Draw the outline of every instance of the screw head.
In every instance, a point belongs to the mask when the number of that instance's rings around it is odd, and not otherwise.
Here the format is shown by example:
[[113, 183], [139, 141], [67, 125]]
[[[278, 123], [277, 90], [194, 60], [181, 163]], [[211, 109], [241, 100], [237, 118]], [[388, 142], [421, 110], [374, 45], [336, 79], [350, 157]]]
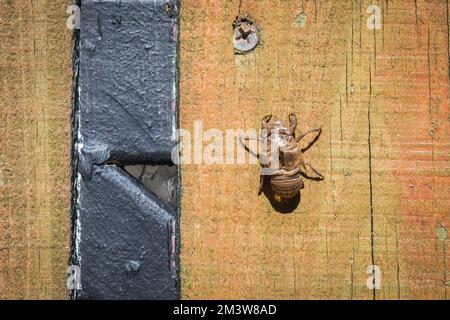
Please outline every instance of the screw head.
[[234, 50], [236, 54], [243, 54], [248, 52], [254, 49], [258, 45], [259, 41], [258, 30], [254, 22], [247, 18], [237, 19], [233, 24], [234, 32], [233, 36], [233, 40]]

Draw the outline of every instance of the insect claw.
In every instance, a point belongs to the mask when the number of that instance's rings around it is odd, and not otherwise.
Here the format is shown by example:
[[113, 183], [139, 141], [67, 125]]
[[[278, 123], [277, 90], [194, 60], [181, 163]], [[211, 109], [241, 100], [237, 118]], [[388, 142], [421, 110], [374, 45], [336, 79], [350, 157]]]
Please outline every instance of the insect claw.
[[262, 128], [268, 129], [268, 124], [272, 118], [272, 114], [271, 114], [264, 116], [262, 123]]

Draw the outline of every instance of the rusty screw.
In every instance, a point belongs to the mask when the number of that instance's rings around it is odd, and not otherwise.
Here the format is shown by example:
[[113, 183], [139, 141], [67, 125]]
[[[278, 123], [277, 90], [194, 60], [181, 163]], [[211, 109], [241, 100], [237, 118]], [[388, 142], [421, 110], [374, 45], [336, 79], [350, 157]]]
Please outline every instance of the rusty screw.
[[243, 54], [248, 52], [254, 49], [257, 45], [259, 41], [258, 31], [255, 25], [251, 20], [247, 19], [241, 19], [236, 21], [233, 25], [234, 29], [233, 42], [234, 46], [234, 50], [236, 54]]

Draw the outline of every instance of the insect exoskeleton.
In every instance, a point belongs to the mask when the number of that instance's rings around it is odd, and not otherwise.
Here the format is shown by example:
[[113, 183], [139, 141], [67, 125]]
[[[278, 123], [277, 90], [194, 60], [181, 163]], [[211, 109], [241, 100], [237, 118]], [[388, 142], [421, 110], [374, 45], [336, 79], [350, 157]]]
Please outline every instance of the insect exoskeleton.
[[[282, 201], [291, 199], [297, 196], [304, 187], [303, 177], [315, 180], [323, 180], [324, 176], [308, 162], [304, 160], [303, 154], [317, 141], [321, 133], [321, 128], [311, 129], [296, 136], [297, 120], [295, 113], [289, 115], [289, 125], [285, 125], [279, 118], [268, 115], [263, 118], [261, 125], [261, 134], [257, 139], [262, 146], [260, 153], [251, 150], [245, 142], [253, 138], [247, 137], [241, 137], [241, 142], [247, 151], [257, 156], [260, 161], [262, 169], [260, 176], [260, 183], [258, 195], [262, 193], [265, 179], [269, 181], [276, 200]], [[301, 142], [307, 141], [306, 137], [315, 134], [304, 147]]]
[[302, 175], [299, 173], [292, 176], [278, 175], [280, 176], [272, 176], [270, 179], [270, 183], [272, 190], [274, 194], [279, 196], [277, 200], [284, 200], [282, 199], [288, 200], [295, 197], [302, 188], [303, 190], [304, 186]]

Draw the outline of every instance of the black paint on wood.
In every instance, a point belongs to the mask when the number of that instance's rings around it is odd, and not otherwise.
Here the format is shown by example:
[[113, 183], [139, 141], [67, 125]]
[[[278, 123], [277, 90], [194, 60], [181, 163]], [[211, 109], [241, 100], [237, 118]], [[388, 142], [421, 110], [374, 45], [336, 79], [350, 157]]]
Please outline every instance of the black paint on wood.
[[81, 226], [80, 252], [81, 258], [81, 277], [83, 289], [80, 294], [80, 298], [91, 299], [120, 299], [124, 298], [141, 299], [172, 299], [177, 297], [175, 243], [171, 241], [175, 235], [175, 213], [144, 187], [131, 179], [123, 170], [115, 166], [94, 166], [92, 176], [88, 183], [84, 183], [80, 191], [79, 200], [81, 204], [79, 211]]
[[[75, 203], [74, 250], [74, 262], [80, 266], [82, 289], [74, 293], [75, 298], [88, 299], [174, 299], [179, 297], [179, 286], [177, 272], [178, 225], [176, 213], [151, 192], [139, 184], [116, 165], [143, 164], [169, 164], [175, 140], [177, 97], [177, 58], [178, 34], [177, 2], [157, 0], [104, 1], [84, 0], [81, 4], [81, 17], [79, 75], [79, 109], [75, 115], [76, 128], [75, 155], [77, 180], [73, 187], [78, 199]], [[166, 10], [169, 2], [171, 10]]]

